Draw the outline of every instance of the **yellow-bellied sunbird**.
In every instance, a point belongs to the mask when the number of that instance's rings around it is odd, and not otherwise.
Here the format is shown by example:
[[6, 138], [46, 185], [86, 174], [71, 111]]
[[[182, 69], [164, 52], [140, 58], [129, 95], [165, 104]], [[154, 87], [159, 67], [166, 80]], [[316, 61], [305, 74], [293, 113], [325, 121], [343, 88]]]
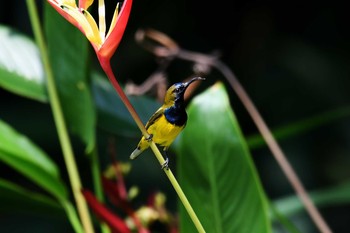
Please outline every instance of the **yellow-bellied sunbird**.
[[198, 77], [193, 77], [190, 81], [186, 82], [182, 82], [176, 83], [169, 88], [166, 93], [164, 103], [151, 117], [146, 124], [145, 128], [150, 135], [150, 138], [146, 138], [143, 136], [138, 144], [137, 148], [134, 150], [130, 156], [130, 159], [134, 159], [138, 156], [145, 150], [149, 147], [149, 140], [153, 140], [156, 144], [162, 147], [166, 156], [166, 160], [162, 167], [163, 168], [168, 166], [168, 158], [166, 154], [169, 147], [178, 135], [184, 128], [186, 124], [187, 120], [187, 114], [185, 110], [184, 94], [188, 86], [192, 83], [197, 80], [205, 80], [204, 78]]

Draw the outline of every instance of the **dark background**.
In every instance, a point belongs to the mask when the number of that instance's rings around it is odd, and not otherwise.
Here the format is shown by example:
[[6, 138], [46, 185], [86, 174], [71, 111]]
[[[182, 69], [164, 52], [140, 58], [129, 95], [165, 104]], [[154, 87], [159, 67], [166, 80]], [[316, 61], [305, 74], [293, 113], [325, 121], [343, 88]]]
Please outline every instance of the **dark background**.
[[[309, 1], [209, 1], [134, 0], [132, 12], [128, 26], [121, 44], [113, 58], [113, 67], [122, 83], [131, 80], [136, 83], [141, 83], [158, 67], [154, 56], [137, 45], [134, 40], [135, 31], [140, 28], [152, 28], [167, 34], [185, 49], [206, 53], [217, 51], [222, 54], [221, 58], [233, 71], [246, 89], [267, 123], [272, 128], [289, 124], [324, 112], [349, 106], [350, 98], [349, 13], [344, 4], [338, 1], [324, 3]], [[350, 126], [349, 116], [280, 141], [281, 145], [307, 189], [312, 190], [329, 187], [349, 181], [350, 173]], [[0, 88], [0, 118], [31, 138], [50, 154], [54, 155], [57, 162], [62, 164], [57, 138], [49, 106], [18, 97]], [[264, 147], [251, 151], [266, 192], [272, 200], [294, 193], [268, 149]], [[24, 0], [5, 1], [0, 7], [0, 23], [11, 26], [32, 37]], [[321, 208], [321, 212], [335, 232], [345, 232], [350, 218], [350, 205]], [[258, 133], [249, 116], [231, 89], [227, 86], [231, 98], [231, 102], [243, 132], [247, 136]], [[168, 70], [169, 83], [181, 80], [192, 74], [192, 63], [176, 60], [171, 65]], [[214, 70], [207, 77], [207, 87], [219, 80], [226, 82], [220, 74]], [[13, 179], [22, 179], [6, 167], [0, 164], [1, 176]], [[305, 232], [316, 232], [306, 216], [297, 223], [304, 226]], [[107, 1], [107, 6], [114, 10], [114, 1]], [[9, 220], [10, 227], [16, 226], [15, 221]], [[37, 1], [40, 6], [44, 1]]]

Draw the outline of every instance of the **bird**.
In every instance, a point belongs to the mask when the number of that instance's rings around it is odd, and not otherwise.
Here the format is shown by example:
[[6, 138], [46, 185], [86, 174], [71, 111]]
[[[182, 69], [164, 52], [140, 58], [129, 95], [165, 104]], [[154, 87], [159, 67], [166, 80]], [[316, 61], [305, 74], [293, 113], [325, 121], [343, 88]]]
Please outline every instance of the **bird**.
[[167, 168], [168, 170], [168, 162], [167, 151], [169, 147], [173, 142], [179, 134], [185, 127], [187, 122], [187, 114], [185, 109], [185, 105], [184, 96], [186, 90], [194, 81], [201, 80], [205, 80], [205, 78], [199, 77], [194, 77], [187, 82], [180, 82], [176, 83], [169, 87], [165, 95], [164, 102], [162, 106], [152, 115], [148, 121], [145, 126], [146, 129], [149, 134], [149, 137], [142, 136], [135, 150], [131, 153], [130, 158], [131, 160], [135, 159], [144, 151], [149, 148], [149, 141], [152, 140], [158, 145], [162, 147], [166, 157], [164, 164], [162, 164], [162, 169]]

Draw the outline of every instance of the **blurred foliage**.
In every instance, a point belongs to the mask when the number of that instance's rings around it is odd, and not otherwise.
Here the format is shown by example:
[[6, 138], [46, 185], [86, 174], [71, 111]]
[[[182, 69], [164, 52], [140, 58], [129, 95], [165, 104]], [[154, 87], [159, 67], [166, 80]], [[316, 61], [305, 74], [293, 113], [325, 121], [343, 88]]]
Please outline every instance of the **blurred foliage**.
[[[112, 61], [117, 78], [123, 84], [130, 80], [140, 85], [159, 65], [159, 61], [135, 43], [134, 36], [137, 29], [151, 27], [163, 32], [171, 37], [184, 48], [205, 53], [219, 52], [223, 61], [230, 66], [249, 93], [268, 124], [282, 140], [281, 145], [334, 232], [345, 232], [348, 228], [350, 191], [347, 184], [338, 186], [349, 180], [349, 151], [350, 129], [348, 112], [350, 96], [349, 40], [346, 7], [339, 2], [329, 4], [297, 2], [222, 1], [214, 4], [201, 1], [135, 1], [126, 33]], [[6, 1], [0, 9], [0, 92], [1, 99], [0, 124], [0, 215], [0, 232], [72, 232], [68, 218], [74, 223], [74, 210], [70, 193], [66, 190], [69, 185], [45, 89], [44, 75], [37, 49], [33, 40], [24, 1]], [[221, 178], [213, 182], [226, 192], [215, 201], [231, 200], [240, 197], [245, 204], [252, 196], [258, 205], [263, 205], [265, 197], [275, 204], [276, 210], [291, 221], [302, 232], [317, 232], [271, 155], [256, 134], [257, 130], [243, 107], [233, 92], [228, 90], [228, 96], [232, 109], [226, 107], [229, 117], [221, 122], [216, 115], [208, 124], [194, 113], [195, 102], [191, 103], [189, 123], [183, 134], [171, 149], [170, 168], [178, 166], [178, 174], [190, 199], [200, 190], [202, 195], [210, 193], [204, 179], [213, 179], [217, 173]], [[36, 1], [44, 10], [42, 17], [47, 35], [54, 72], [60, 86], [62, 103], [65, 108], [84, 186], [90, 188], [92, 184], [88, 158], [84, 157], [85, 149], [95, 143], [98, 147], [102, 168], [108, 167], [112, 160], [109, 156], [109, 139], [114, 138], [117, 160], [128, 161], [128, 157], [141, 135], [116, 94], [103, 75], [89, 46], [79, 31], [44, 6], [43, 1]], [[133, 203], [137, 207], [145, 204], [151, 192], [161, 190], [166, 193], [168, 210], [178, 213], [177, 197], [151, 154], [146, 152], [141, 158], [133, 162], [130, 174], [125, 179], [129, 186], [139, 185], [140, 193]], [[202, 127], [203, 132], [217, 124], [229, 124], [239, 136], [235, 142], [218, 155], [215, 154], [214, 171], [207, 171], [209, 153], [204, 152], [204, 145], [214, 144], [219, 137], [232, 140], [221, 135], [210, 140], [195, 142], [196, 137], [208, 135], [198, 133], [197, 128]], [[130, 98], [144, 123], [160, 104], [154, 96], [136, 96]], [[192, 74], [192, 64], [175, 59], [166, 71], [169, 84], [182, 80]], [[225, 79], [213, 70], [196, 92], [196, 95], [219, 80], [226, 86]], [[244, 219], [241, 230], [251, 224], [251, 213], [245, 209], [237, 218]], [[273, 232], [285, 232], [283, 227], [272, 215]], [[227, 156], [231, 151], [241, 150], [240, 159]], [[228, 227], [226, 215], [220, 219], [220, 227]], [[236, 210], [223, 208], [225, 214], [233, 214]], [[202, 110], [208, 110], [208, 114], [217, 114], [207, 106]], [[265, 215], [266, 209], [259, 209], [259, 217]], [[244, 177], [236, 174], [244, 169]], [[253, 150], [248, 151], [246, 140]], [[237, 120], [232, 121], [232, 110]], [[186, 224], [182, 213], [181, 224]], [[246, 183], [253, 191], [248, 193]], [[204, 199], [197, 200], [208, 205]], [[114, 1], [105, 1], [113, 5]], [[219, 211], [209, 206], [210, 210]]]

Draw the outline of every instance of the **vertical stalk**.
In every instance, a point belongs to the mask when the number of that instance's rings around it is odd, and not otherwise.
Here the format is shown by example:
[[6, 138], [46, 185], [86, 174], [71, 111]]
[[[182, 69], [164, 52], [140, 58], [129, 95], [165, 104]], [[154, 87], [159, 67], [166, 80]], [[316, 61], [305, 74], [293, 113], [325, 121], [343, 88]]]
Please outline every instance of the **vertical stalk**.
[[101, 179], [100, 164], [97, 151], [97, 148], [95, 147], [89, 156], [91, 159], [91, 165], [93, 184], [94, 188], [94, 192], [96, 196], [99, 200], [100, 201], [104, 202], [103, 187], [102, 189]]
[[56, 126], [62, 150], [73, 193], [77, 206], [78, 211], [85, 233], [92, 233], [94, 232], [90, 217], [88, 208], [84, 198], [81, 192], [82, 187], [76, 163], [74, 157], [72, 148], [62, 110], [60, 102], [58, 96], [57, 90], [54, 79], [52, 70], [49, 62], [46, 45], [44, 41], [44, 37], [41, 28], [37, 10], [34, 0], [27, 0], [27, 5], [32, 26], [34, 33], [35, 38], [39, 47], [47, 78], [47, 88], [54, 119]]
[[[101, 203], [105, 203], [104, 193], [103, 192], [103, 188], [101, 180], [101, 176], [100, 163], [98, 153], [97, 146], [95, 143], [95, 146], [89, 156], [91, 159], [91, 166], [92, 176], [93, 182], [94, 192], [97, 198]], [[103, 223], [101, 223], [100, 227], [102, 233], [109, 233], [111, 232], [110, 229], [107, 224]]]

